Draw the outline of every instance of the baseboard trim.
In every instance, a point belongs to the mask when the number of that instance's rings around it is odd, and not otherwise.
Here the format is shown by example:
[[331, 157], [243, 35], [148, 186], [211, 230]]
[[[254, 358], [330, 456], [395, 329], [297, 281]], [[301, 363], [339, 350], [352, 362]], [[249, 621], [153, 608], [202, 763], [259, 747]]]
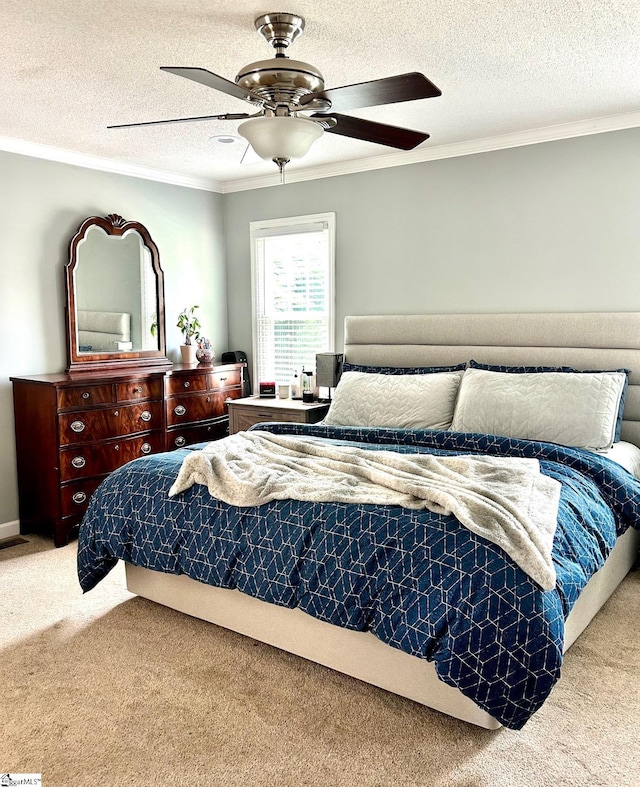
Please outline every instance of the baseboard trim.
[[15, 520], [10, 522], [0, 523], [0, 539], [6, 538], [19, 535], [20, 531], [19, 520]]

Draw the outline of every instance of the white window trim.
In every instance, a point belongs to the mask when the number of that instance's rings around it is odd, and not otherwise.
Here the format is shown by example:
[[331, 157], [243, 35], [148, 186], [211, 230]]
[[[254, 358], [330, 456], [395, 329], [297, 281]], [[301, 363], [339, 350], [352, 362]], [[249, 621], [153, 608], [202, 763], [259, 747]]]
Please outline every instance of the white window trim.
[[295, 234], [305, 231], [305, 227], [312, 231], [311, 225], [326, 224], [329, 237], [329, 281], [330, 295], [328, 307], [329, 335], [329, 347], [327, 352], [334, 352], [335, 348], [335, 230], [336, 221], [334, 212], [250, 222], [251, 283], [252, 339], [254, 394], [260, 381], [258, 377], [256, 307], [256, 264], [257, 266], [255, 239], [271, 235], [286, 234]]

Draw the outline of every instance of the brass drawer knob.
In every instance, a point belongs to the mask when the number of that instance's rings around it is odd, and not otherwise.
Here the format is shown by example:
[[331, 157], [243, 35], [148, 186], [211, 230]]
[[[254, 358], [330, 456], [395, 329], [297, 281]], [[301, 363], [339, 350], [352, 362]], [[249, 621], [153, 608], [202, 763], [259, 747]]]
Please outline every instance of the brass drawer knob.
[[70, 425], [71, 430], [75, 432], [76, 433], [81, 433], [85, 428], [85, 423], [80, 420], [75, 420], [77, 421], [73, 421]]
[[138, 393], [142, 393], [142, 387], [138, 386], [133, 389], [133, 393], [140, 394]]
[[177, 447], [181, 447], [185, 445], [186, 444], [186, 440], [183, 436], [179, 436], [175, 438], [174, 443]]
[[141, 447], [141, 451], [143, 454], [147, 454], [151, 453], [152, 449], [151, 445], [149, 443], [145, 442], [146, 443], [143, 443]]
[[90, 393], [88, 392], [83, 392], [82, 394], [82, 398], [85, 399], [85, 400], [90, 398]]
[[141, 418], [144, 422], [148, 422], [152, 419], [152, 415], [150, 411], [146, 410], [141, 413]]
[[82, 456], [75, 456], [71, 461], [72, 466], [78, 469], [82, 468], [86, 465], [86, 461], [84, 457]]
[[186, 409], [183, 405], [179, 405], [174, 408], [174, 412], [177, 416], [181, 416], [185, 414], [186, 413]]
[[183, 384], [183, 386], [185, 389], [190, 387], [190, 381], [185, 381]]
[[82, 492], [77, 492], [73, 494], [72, 498], [73, 502], [77, 504], [81, 504], [85, 502], [87, 498], [87, 497], [86, 493]]

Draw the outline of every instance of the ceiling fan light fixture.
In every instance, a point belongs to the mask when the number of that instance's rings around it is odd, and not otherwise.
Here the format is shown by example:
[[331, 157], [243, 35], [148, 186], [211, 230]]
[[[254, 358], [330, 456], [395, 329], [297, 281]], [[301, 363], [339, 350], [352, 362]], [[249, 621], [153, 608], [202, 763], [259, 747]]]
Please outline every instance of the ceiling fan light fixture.
[[303, 157], [309, 150], [311, 146], [323, 133], [323, 128], [315, 121], [305, 118], [290, 116], [284, 117], [270, 116], [249, 119], [238, 126], [238, 133], [246, 139], [258, 156], [265, 160], [289, 160]]

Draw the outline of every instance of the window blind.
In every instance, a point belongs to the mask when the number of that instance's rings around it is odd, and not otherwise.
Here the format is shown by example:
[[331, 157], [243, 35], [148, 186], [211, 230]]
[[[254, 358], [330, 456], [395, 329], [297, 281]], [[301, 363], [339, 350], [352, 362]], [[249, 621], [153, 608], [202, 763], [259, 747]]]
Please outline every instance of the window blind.
[[274, 380], [278, 383], [288, 383], [295, 371], [315, 369], [315, 353], [333, 351], [333, 229], [331, 220], [311, 221], [303, 220], [288, 223], [280, 221], [275, 226], [264, 223], [252, 228], [254, 335], [254, 367], [257, 381]]

